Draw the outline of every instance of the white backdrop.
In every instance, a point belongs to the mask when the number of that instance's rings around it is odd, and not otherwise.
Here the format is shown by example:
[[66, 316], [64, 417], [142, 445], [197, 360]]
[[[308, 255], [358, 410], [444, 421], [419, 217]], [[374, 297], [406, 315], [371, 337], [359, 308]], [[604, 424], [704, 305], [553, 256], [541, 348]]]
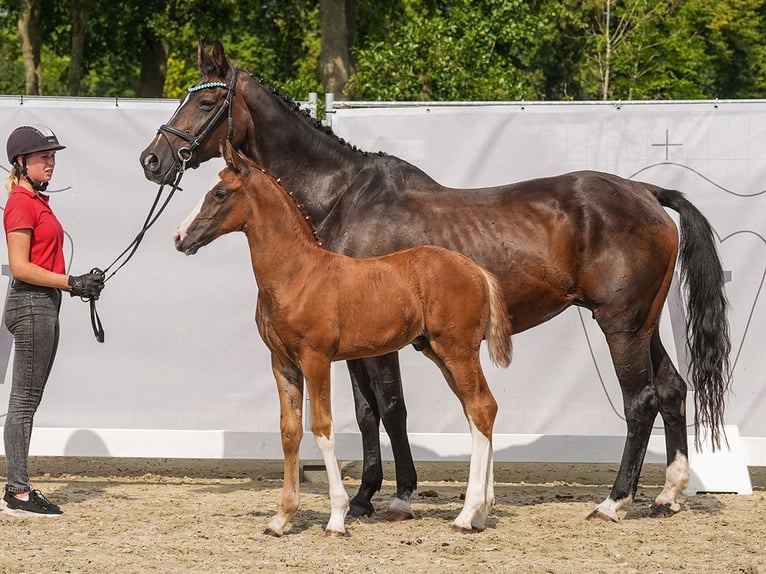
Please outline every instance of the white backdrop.
[[[121, 456], [280, 457], [278, 405], [266, 349], [256, 333], [253, 318], [256, 291], [243, 236], [223, 237], [190, 259], [174, 251], [171, 232], [213, 182], [220, 159], [188, 173], [165, 214], [149, 232], [136, 257], [108, 283], [98, 307], [106, 330], [106, 343], [98, 344], [91, 334], [87, 304], [66, 298], [62, 311], [63, 334], [57, 362], [36, 421], [32, 452], [36, 454], [96, 454]], [[332, 114], [334, 131], [363, 150], [383, 150], [409, 160], [446, 185], [466, 187], [490, 185], [583, 169], [598, 169], [682, 190], [707, 215], [719, 236], [732, 310], [734, 385], [725, 422], [738, 426], [749, 464], [766, 465], [766, 399], [758, 354], [766, 331], [760, 295], [766, 268], [766, 222], [763, 196], [766, 167], [766, 102], [698, 102], [694, 103], [552, 104], [343, 108]], [[67, 258], [74, 273], [108, 265], [138, 232], [158, 188], [144, 179], [137, 156], [176, 107], [176, 101], [0, 98], [0, 134], [26, 122], [50, 125], [67, 149], [59, 152], [51, 202], [69, 235]], [[515, 337], [514, 363], [505, 371], [484, 365], [500, 407], [496, 429], [497, 460], [619, 460], [625, 431], [620, 392], [600, 331], [587, 313], [572, 308], [550, 322]], [[432, 363], [407, 348], [401, 355], [410, 429], [416, 459], [465, 458], [471, 447], [461, 409]], [[359, 459], [361, 452], [346, 368], [341, 362], [334, 367], [334, 412], [340, 458]], [[664, 341], [673, 354], [683, 356], [682, 309], [674, 296], [663, 319]], [[0, 416], [8, 403], [10, 340], [0, 336], [0, 365], [8, 373], [0, 388]], [[0, 293], [7, 289], [7, 258], [4, 242], [0, 248]], [[660, 432], [652, 441], [647, 461], [664, 461]], [[304, 442], [304, 456], [316, 455], [309, 436]]]

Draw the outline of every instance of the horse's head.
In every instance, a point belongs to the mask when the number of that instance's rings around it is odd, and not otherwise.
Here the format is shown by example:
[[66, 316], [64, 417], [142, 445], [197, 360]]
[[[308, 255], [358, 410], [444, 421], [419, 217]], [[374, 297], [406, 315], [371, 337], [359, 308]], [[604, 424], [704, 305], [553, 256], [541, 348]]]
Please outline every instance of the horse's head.
[[141, 154], [140, 160], [146, 178], [160, 184], [172, 183], [183, 169], [197, 167], [203, 162], [219, 154], [219, 143], [227, 138], [239, 146], [252, 122], [247, 108], [235, 95], [239, 71], [228, 63], [222, 44], [217, 40], [210, 56], [200, 41], [198, 49], [198, 65], [202, 78], [197, 84], [191, 87], [168, 122], [160, 127], [153, 141]]
[[247, 197], [250, 176], [253, 164], [235, 150], [230, 142], [227, 140], [221, 143], [221, 152], [226, 162], [226, 166], [219, 174], [219, 181], [206, 193], [198, 204], [179, 226], [174, 235], [176, 249], [188, 255], [195, 254], [199, 249], [224, 234], [243, 230], [250, 217], [250, 203]]

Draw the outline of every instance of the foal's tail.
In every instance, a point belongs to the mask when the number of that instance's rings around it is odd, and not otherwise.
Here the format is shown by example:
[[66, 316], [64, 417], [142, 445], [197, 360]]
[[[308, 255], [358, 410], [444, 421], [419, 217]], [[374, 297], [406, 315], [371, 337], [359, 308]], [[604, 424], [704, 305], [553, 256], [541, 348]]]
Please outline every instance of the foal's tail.
[[727, 310], [728, 304], [724, 290], [725, 276], [714, 242], [714, 233], [707, 219], [679, 191], [651, 188], [661, 205], [677, 211], [680, 216], [680, 275], [687, 298], [687, 347], [690, 354], [691, 377], [695, 393], [695, 446], [700, 447], [700, 426], [710, 427], [711, 443], [714, 449], [720, 448], [721, 431], [723, 427], [724, 399], [730, 383], [729, 358], [731, 347]]
[[508, 367], [511, 361], [512, 351], [512, 344], [511, 340], [512, 328], [507, 305], [497, 278], [491, 273], [481, 268], [487, 282], [489, 303], [489, 318], [486, 328], [485, 335], [491, 360], [495, 364], [502, 367]]

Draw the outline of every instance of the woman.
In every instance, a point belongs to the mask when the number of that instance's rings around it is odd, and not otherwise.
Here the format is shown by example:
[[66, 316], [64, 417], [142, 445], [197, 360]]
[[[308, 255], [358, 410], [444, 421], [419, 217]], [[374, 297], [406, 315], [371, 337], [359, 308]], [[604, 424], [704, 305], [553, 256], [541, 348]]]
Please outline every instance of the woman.
[[20, 515], [57, 516], [62, 513], [60, 508], [46, 499], [40, 492], [31, 488], [28, 473], [28, 458], [33, 419], [40, 402], [57, 350], [59, 335], [59, 313], [62, 290], [68, 290], [71, 295], [96, 299], [103, 288], [103, 275], [98, 273], [70, 276], [66, 274], [63, 250], [63, 228], [49, 207], [48, 196], [43, 194], [53, 174], [57, 150], [64, 149], [52, 131], [44, 127], [21, 126], [12, 132], [7, 141], [8, 158], [12, 167], [6, 183], [9, 194], [4, 213], [4, 220], [10, 269], [13, 279], [5, 307], [4, 322], [14, 338], [15, 346], [11, 391], [4, 429], [4, 441], [7, 470], [7, 482], [3, 499], [6, 513]]

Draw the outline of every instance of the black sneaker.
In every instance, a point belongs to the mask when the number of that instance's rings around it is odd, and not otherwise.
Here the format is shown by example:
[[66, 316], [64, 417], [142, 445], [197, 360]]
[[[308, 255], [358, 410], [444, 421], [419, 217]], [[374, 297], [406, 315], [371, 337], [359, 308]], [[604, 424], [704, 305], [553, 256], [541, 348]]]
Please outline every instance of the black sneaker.
[[37, 516], [56, 517], [62, 514], [61, 509], [56, 505], [52, 503], [38, 490], [33, 490], [29, 492], [29, 499], [25, 501], [17, 498], [9, 492], [6, 485], [6, 491], [3, 500], [6, 506], [4, 513], [16, 516]]

